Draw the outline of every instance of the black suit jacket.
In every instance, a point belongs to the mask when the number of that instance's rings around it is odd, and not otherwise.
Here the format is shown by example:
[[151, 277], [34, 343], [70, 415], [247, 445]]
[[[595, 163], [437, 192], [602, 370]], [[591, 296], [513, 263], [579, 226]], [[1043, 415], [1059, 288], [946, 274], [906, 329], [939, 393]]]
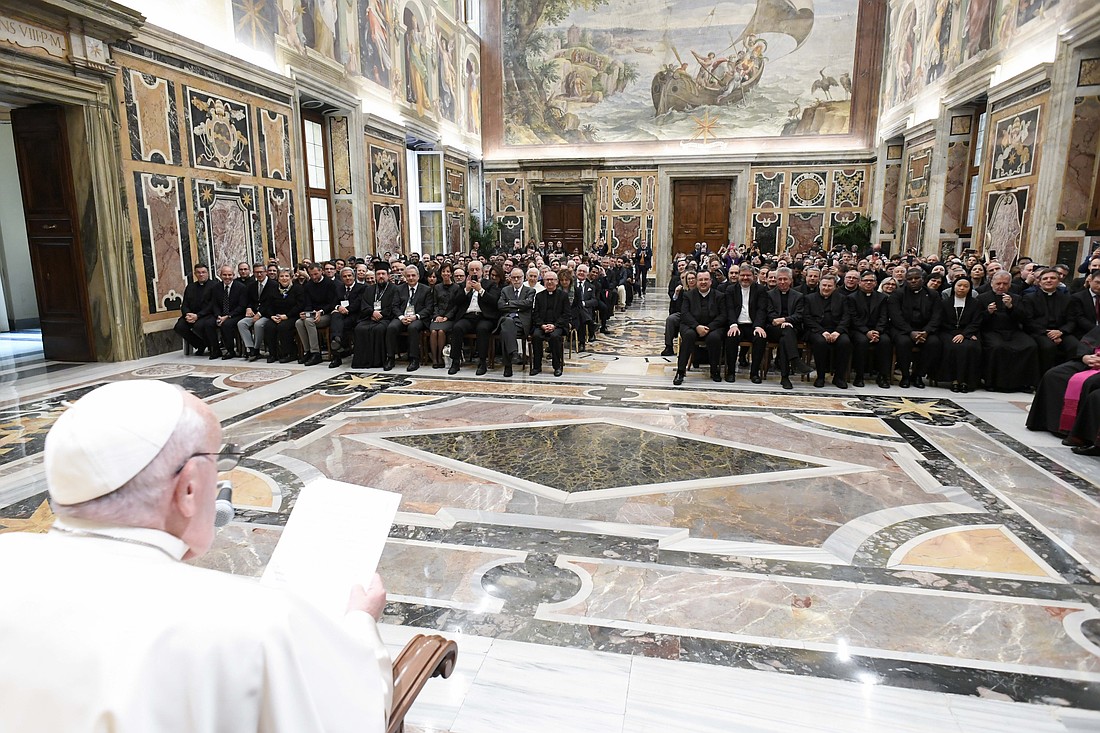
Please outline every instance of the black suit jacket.
[[193, 282], [186, 286], [181, 306], [181, 312], [185, 315], [189, 313], [194, 313], [200, 318], [211, 315], [213, 305], [211, 298], [215, 290], [211, 281], [207, 279], [204, 283]]
[[850, 314], [846, 296], [835, 291], [830, 297], [826, 298], [818, 292], [814, 291], [804, 299], [804, 315], [805, 333], [816, 333], [835, 332], [846, 333], [850, 325]]
[[[770, 326], [773, 320], [782, 316], [781, 294], [778, 288], [767, 291], [765, 298], [765, 307], [762, 311], [762, 321], [753, 325], [760, 327]], [[788, 313], [785, 317], [797, 331], [801, 331], [804, 318], [804, 303], [805, 297], [792, 287], [788, 292]]]
[[[500, 287], [486, 278], [481, 281], [482, 291], [478, 297], [478, 304], [483, 317], [492, 320], [495, 324], [498, 320], [500, 313], [498, 302], [500, 295]], [[456, 320], [463, 318], [468, 311], [474, 291], [462, 287], [455, 296], [454, 314]]]
[[1091, 290], [1086, 288], [1071, 295], [1071, 316], [1073, 320], [1076, 334], [1084, 334], [1100, 323], [1097, 319], [1096, 309]]
[[726, 304], [722, 294], [712, 289], [705, 298], [696, 288], [684, 294], [681, 309], [681, 329], [686, 328], [693, 330], [700, 325], [708, 327], [711, 331], [720, 330], [724, 327], [725, 321]]
[[576, 294], [576, 303], [582, 322], [586, 323], [594, 320], [594, 310], [599, 299], [597, 285], [585, 279], [577, 281], [575, 286]]
[[[743, 307], [743, 294], [741, 284], [735, 281], [730, 281], [725, 288], [726, 310], [726, 324], [737, 324]], [[748, 310], [751, 323], [755, 326], [758, 321], [757, 316], [761, 310], [767, 310], [762, 300], [767, 291], [765, 287], [753, 282], [749, 287]]]
[[260, 312], [262, 309], [262, 303], [271, 299], [278, 290], [278, 286], [277, 279], [269, 278], [265, 279], [262, 294], [259, 287], [259, 283], [255, 278], [246, 286], [244, 298], [246, 309], [251, 309], [255, 312]]
[[246, 297], [247, 285], [237, 280], [233, 280], [230, 284], [228, 305], [225, 303], [224, 292], [224, 283], [218, 283], [214, 288], [210, 296], [211, 300], [211, 315], [216, 317], [227, 316], [234, 318], [243, 317], [247, 306]]
[[337, 285], [336, 294], [336, 300], [334, 308], [340, 305], [341, 301], [348, 301], [347, 311], [349, 316], [357, 316], [362, 306], [362, 296], [367, 287], [365, 283], [354, 282], [349, 293], [346, 285], [341, 282]]
[[568, 294], [557, 288], [552, 295], [547, 289], [539, 292], [534, 296], [532, 318], [532, 332], [545, 324], [552, 323], [557, 327], [568, 333], [571, 321], [571, 307]]
[[1066, 334], [1074, 334], [1074, 319], [1071, 313], [1071, 296], [1066, 292], [1058, 290], [1049, 295], [1040, 291], [1024, 296], [1024, 302], [1028, 310], [1030, 332], [1034, 335], [1039, 335], [1050, 329], [1056, 329]]
[[888, 309], [889, 299], [887, 295], [875, 289], [869, 295], [859, 292], [845, 298], [849, 311], [850, 330], [859, 332], [865, 335], [870, 331], [885, 332], [889, 322]]
[[[423, 321], [430, 320], [434, 306], [434, 298], [431, 286], [422, 283], [418, 283], [413, 301], [413, 307], [418, 319]], [[390, 313], [388, 318], [395, 319], [404, 315], [410, 299], [410, 286], [406, 283], [397, 286]]]
[[925, 286], [915, 293], [907, 286], [903, 286], [891, 296], [889, 304], [889, 316], [891, 328], [897, 333], [908, 334], [914, 331], [926, 331], [931, 334], [939, 330], [943, 315], [942, 298], [938, 293], [934, 293]]

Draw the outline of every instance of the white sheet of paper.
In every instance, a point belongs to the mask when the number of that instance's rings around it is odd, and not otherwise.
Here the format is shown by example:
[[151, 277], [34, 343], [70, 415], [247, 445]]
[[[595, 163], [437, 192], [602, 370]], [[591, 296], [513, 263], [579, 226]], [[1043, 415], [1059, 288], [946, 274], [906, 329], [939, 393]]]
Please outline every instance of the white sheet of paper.
[[327, 479], [313, 480], [303, 487], [271, 558], [261, 579], [262, 583], [296, 592], [334, 618], [342, 617], [346, 611], [348, 596], [353, 585], [369, 583], [376, 569], [401, 498], [399, 494]]

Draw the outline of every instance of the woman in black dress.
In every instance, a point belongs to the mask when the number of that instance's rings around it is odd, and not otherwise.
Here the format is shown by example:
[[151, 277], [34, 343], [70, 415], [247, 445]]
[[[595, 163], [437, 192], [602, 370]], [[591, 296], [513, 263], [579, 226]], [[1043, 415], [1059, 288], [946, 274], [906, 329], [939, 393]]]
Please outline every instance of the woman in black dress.
[[443, 349], [449, 341], [451, 328], [455, 319], [453, 308], [455, 295], [465, 284], [465, 274], [460, 269], [462, 284], [456, 282], [455, 274], [450, 263], [446, 263], [438, 270], [441, 280], [434, 287], [435, 302], [432, 321], [429, 328], [429, 345], [433, 368], [441, 368], [445, 366], [443, 354]]
[[939, 381], [951, 381], [951, 391], [965, 393], [976, 387], [980, 378], [981, 356], [981, 344], [978, 337], [981, 315], [972, 292], [972, 283], [968, 277], [959, 277], [954, 282], [951, 291], [945, 292], [944, 302], [943, 331], [941, 335], [943, 346], [943, 358], [938, 377]]

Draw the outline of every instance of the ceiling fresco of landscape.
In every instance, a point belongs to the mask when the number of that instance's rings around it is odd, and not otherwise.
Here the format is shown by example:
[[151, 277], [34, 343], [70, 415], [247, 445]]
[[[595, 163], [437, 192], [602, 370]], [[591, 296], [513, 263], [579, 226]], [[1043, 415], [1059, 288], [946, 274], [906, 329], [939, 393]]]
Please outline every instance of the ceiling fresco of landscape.
[[502, 67], [504, 143], [510, 145], [676, 141], [708, 142], [712, 139], [842, 134], [850, 132], [851, 96], [859, 0], [518, 0], [502, 3]]

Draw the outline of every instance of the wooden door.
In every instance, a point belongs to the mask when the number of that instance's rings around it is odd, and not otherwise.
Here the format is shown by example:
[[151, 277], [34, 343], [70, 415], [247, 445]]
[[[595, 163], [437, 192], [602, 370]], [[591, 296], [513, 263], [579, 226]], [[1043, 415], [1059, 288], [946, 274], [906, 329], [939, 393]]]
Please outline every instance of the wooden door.
[[45, 359], [67, 361], [95, 361], [95, 354], [87, 298], [87, 290], [63, 108], [55, 105], [40, 105], [14, 110], [11, 115], [17, 163], [30, 249], [32, 272], [25, 275], [33, 278], [42, 332]]
[[696, 242], [707, 242], [709, 251], [716, 251], [729, 241], [730, 193], [732, 184], [729, 179], [707, 179], [703, 180], [674, 180], [673, 185], [673, 253], [691, 253]]
[[583, 249], [583, 195], [545, 195], [541, 196], [542, 212], [542, 226], [541, 239], [547, 243], [562, 240], [566, 252], [572, 252]]

